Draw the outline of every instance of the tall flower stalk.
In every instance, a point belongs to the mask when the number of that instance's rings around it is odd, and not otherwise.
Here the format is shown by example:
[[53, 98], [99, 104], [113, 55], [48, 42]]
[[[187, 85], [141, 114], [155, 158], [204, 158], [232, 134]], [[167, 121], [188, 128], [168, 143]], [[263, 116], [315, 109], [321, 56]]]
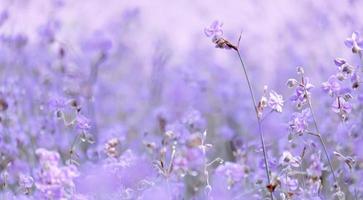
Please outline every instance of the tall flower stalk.
[[[271, 183], [270, 178], [270, 172], [268, 162], [266, 147], [265, 143], [264, 134], [262, 128], [262, 121], [261, 116], [259, 113], [256, 101], [256, 99], [253, 92], [251, 82], [250, 82], [247, 70], [242, 58], [240, 52], [238, 48], [236, 48], [236, 51], [238, 55], [241, 65], [243, 69], [246, 80], [248, 85], [250, 96], [252, 100], [253, 106], [255, 110], [257, 122], [258, 124], [259, 135], [262, 148], [264, 161], [266, 174], [268, 183], [269, 184]], [[273, 199], [273, 196], [271, 191], [271, 199]], [[238, 42], [238, 47], [241, 37], [241, 35]]]
[[[268, 184], [270, 184], [271, 183], [270, 178], [270, 172], [269, 168], [266, 148], [264, 136], [262, 128], [262, 116], [256, 100], [255, 96], [253, 92], [252, 85], [248, 75], [247, 69], [244, 63], [239, 50], [239, 46], [241, 38], [241, 33], [238, 40], [237, 46], [232, 44], [232, 43], [222, 37], [223, 33], [223, 32], [222, 28], [223, 24], [217, 21], [214, 21], [211, 26], [205, 29], [204, 31], [206, 35], [206, 36], [211, 37], [216, 46], [216, 48], [229, 49], [233, 49], [237, 54], [243, 70], [247, 83], [250, 95], [256, 115], [256, 119], [258, 124], [258, 130], [261, 144], [263, 153], [263, 156], [265, 168], [267, 179]], [[270, 191], [270, 196], [273, 200], [273, 196], [272, 192], [274, 191]]]
[[308, 103], [309, 109], [311, 113], [312, 118], [316, 132], [315, 136], [316, 135], [318, 137], [321, 144], [323, 148], [325, 156], [326, 156], [329, 166], [330, 169], [334, 179], [335, 184], [338, 184], [337, 179], [333, 168], [332, 165], [327, 149], [324, 141], [322, 137], [316, 120], [314, 112], [312, 106], [311, 100], [312, 99], [308, 98]]
[[307, 126], [306, 122], [301, 124], [293, 122], [290, 126], [291, 126], [294, 132], [301, 134], [304, 132], [314, 136], [318, 137], [329, 165], [329, 167], [334, 179], [334, 186], [337, 187], [338, 185], [337, 178], [334, 171], [327, 149], [326, 145], [320, 131], [313, 109], [311, 99], [310, 89], [314, 87], [310, 82], [308, 78], [304, 76], [304, 71], [302, 67], [298, 67], [297, 70], [301, 77], [301, 83], [294, 79], [289, 79], [287, 83], [288, 87], [296, 87], [295, 94], [291, 98], [292, 101], [297, 102], [297, 106], [300, 110], [305, 105], [307, 105], [307, 108], [303, 110], [302, 114], [299, 118], [306, 118], [307, 116], [311, 116], [315, 132], [307, 131]]

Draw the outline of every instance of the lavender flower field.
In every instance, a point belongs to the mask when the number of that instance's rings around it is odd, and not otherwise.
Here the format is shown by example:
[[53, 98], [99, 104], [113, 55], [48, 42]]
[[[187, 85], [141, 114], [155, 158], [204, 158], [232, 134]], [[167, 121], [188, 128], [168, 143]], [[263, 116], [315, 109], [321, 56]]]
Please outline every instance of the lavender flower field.
[[249, 200], [363, 200], [363, 0], [332, 1], [314, 0], [297, 1], [279, 0], [271, 1], [249, 0], [238, 1], [142, 0], [137, 1], [105, 0], [0, 0], [0, 200]]

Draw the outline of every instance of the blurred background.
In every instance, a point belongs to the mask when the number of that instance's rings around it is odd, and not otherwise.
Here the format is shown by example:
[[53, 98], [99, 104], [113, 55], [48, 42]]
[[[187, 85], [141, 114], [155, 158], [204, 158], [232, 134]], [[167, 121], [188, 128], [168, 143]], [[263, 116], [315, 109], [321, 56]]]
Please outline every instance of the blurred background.
[[[161, 133], [170, 130], [179, 135], [208, 130], [208, 141], [214, 145], [211, 155], [221, 157], [225, 160], [234, 160], [230, 142], [259, 144], [255, 119], [245, 80], [236, 53], [230, 50], [216, 49], [210, 38], [204, 36], [204, 29], [215, 20], [223, 22], [224, 37], [235, 44], [242, 32], [240, 51], [249, 71], [254, 90], [259, 100], [265, 85], [283, 95], [286, 101], [293, 92], [286, 87], [286, 80], [296, 76], [296, 66], [304, 66], [306, 73], [317, 88], [314, 93], [319, 117], [327, 115], [330, 109], [320, 109], [322, 105], [331, 105], [331, 100], [322, 99], [320, 85], [337, 69], [333, 62], [336, 57], [342, 57], [357, 65], [360, 61], [343, 42], [354, 31], [363, 31], [363, 1], [357, 0], [335, 1], [313, 0], [300, 1], [282, 0], [267, 1], [255, 0], [200, 1], [190, 0], [171, 1], [165, 0], [140, 0], [136, 1], [114, 0], [0, 0], [0, 80], [3, 86], [1, 94], [8, 94], [7, 98], [14, 96], [14, 105], [22, 105], [13, 112], [15, 121], [23, 125], [15, 130], [30, 131], [38, 138], [37, 146], [66, 152], [74, 138], [71, 130], [52, 120], [54, 108], [48, 103], [62, 99], [75, 99], [82, 108], [81, 113], [89, 119], [91, 125], [90, 132], [95, 144], [83, 146], [79, 157], [85, 160], [102, 151], [104, 143], [116, 135], [123, 143], [123, 149], [131, 149], [141, 152], [145, 151], [144, 145], [160, 140]], [[276, 158], [287, 146], [287, 124], [290, 114], [274, 114], [264, 122], [268, 147]], [[330, 124], [338, 120], [322, 117], [320, 122]], [[65, 116], [72, 120], [76, 114], [64, 109]], [[296, 109], [286, 102], [286, 110]]]

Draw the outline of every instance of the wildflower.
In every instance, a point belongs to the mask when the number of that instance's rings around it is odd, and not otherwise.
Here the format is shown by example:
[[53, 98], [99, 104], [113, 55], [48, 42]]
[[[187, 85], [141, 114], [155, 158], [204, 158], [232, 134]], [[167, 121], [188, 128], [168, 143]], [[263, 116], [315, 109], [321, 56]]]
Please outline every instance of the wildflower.
[[229, 162], [227, 162], [223, 165], [221, 165], [216, 169], [216, 173], [218, 173], [223, 174], [226, 178], [227, 176], [228, 188], [229, 188], [235, 184], [236, 183], [242, 180], [246, 175], [244, 172], [245, 171], [243, 166], [241, 164]]
[[223, 35], [223, 31], [222, 29], [223, 23], [222, 23], [217, 20], [215, 20], [215, 22], [214, 20], [210, 26], [205, 28], [204, 31], [205, 35], [208, 37], [219, 37]]
[[285, 177], [287, 178], [282, 178], [281, 181], [284, 186], [286, 186], [289, 191], [294, 191], [298, 189], [299, 183], [297, 179], [292, 178], [289, 176]]
[[39, 161], [41, 165], [55, 165], [59, 162], [60, 158], [60, 156], [58, 152], [53, 151], [49, 151], [45, 149], [41, 148], [38, 148], [35, 153], [39, 157]]
[[289, 123], [290, 128], [291, 128], [294, 133], [302, 134], [307, 131], [308, 125], [308, 120], [310, 116], [310, 111], [309, 109], [305, 109], [300, 113], [294, 113], [293, 116], [292, 120]]
[[34, 183], [34, 179], [31, 176], [23, 174], [20, 174], [19, 177], [19, 186], [27, 192], [28, 192], [28, 190], [32, 187]]
[[82, 132], [86, 132], [91, 128], [89, 119], [84, 116], [80, 114], [78, 116], [77, 114], [76, 123], [76, 128]]
[[204, 29], [204, 32], [207, 37], [212, 37], [212, 42], [215, 43], [216, 47], [216, 48], [229, 49], [233, 49], [237, 51], [238, 51], [237, 47], [227, 40], [223, 38], [222, 37], [223, 33], [222, 26], [223, 24], [218, 21], [214, 21], [210, 26]]
[[282, 107], [284, 102], [283, 99], [282, 95], [277, 94], [275, 91], [271, 91], [269, 95], [270, 95], [269, 99], [268, 104], [271, 108], [273, 110], [277, 112], [282, 112]]
[[312, 156], [311, 157], [312, 162], [307, 169], [307, 172], [310, 177], [317, 178], [321, 176], [324, 170], [326, 170], [322, 161], [321, 162], [320, 152], [319, 152], [315, 154], [310, 155]]
[[344, 163], [348, 166], [350, 170], [354, 167], [355, 162], [356, 162], [352, 157], [343, 155], [341, 153], [337, 152], [333, 152], [334, 154], [339, 160], [344, 161]]
[[299, 167], [300, 163], [300, 158], [298, 157], [294, 157], [290, 152], [286, 151], [285, 150], [279, 160], [279, 164], [283, 166], [284, 167]]
[[335, 58], [337, 59], [334, 59], [335, 66], [336, 65], [339, 67], [343, 65], [344, 64], [346, 64], [346, 61], [344, 59], [340, 58]]
[[323, 83], [322, 86], [324, 91], [327, 92], [331, 96], [337, 95], [339, 92], [341, 88], [341, 87], [336, 76], [334, 75], [333, 75], [329, 77], [328, 81]]
[[297, 102], [299, 106], [307, 102], [308, 99], [310, 95], [310, 90], [315, 86], [310, 83], [309, 78], [304, 78], [303, 76], [301, 84], [300, 82], [295, 90], [295, 94], [290, 98], [292, 101]]
[[58, 152], [53, 151], [49, 151], [45, 149], [37, 149], [36, 153], [39, 157], [40, 168], [37, 174], [37, 179], [36, 177], [35, 185], [40, 194], [41, 198], [39, 199], [68, 199], [73, 196], [75, 184], [73, 179], [79, 176], [77, 168], [73, 165], [65, 166], [63, 167], [59, 166], [60, 157]]
[[352, 37], [350, 37], [345, 40], [345, 44], [348, 48], [352, 48], [352, 52], [355, 53], [360, 53], [362, 51], [363, 47], [363, 40], [360, 36], [358, 32], [353, 32], [351, 36]]
[[344, 98], [340, 97], [337, 97], [332, 105], [332, 111], [342, 116], [343, 119], [346, 119], [348, 114], [350, 113], [352, 109], [352, 105]]

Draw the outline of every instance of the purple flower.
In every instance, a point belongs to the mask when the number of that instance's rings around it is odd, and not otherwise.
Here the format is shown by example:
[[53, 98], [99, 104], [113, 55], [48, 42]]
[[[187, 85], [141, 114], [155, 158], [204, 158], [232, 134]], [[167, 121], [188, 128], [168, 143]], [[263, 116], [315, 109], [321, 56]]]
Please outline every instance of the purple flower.
[[340, 114], [345, 115], [345, 116], [350, 113], [352, 109], [352, 105], [347, 101], [343, 98], [341, 97], [337, 97], [332, 105], [332, 108], [333, 112]]
[[293, 178], [292, 178], [289, 176], [288, 175], [285, 179], [285, 177], [281, 178], [282, 184], [287, 187], [289, 191], [293, 191], [298, 189], [299, 183], [297, 179]]
[[268, 104], [271, 108], [273, 110], [277, 112], [282, 112], [283, 103], [284, 103], [282, 95], [277, 94], [275, 91], [271, 91], [269, 95], [270, 95], [269, 99]]
[[309, 109], [305, 109], [300, 113], [294, 113], [293, 116], [292, 120], [289, 123], [290, 128], [291, 128], [294, 133], [302, 134], [307, 131], [308, 125], [308, 121], [310, 117], [310, 111]]
[[7, 19], [8, 19], [9, 15], [7, 10], [4, 10], [0, 12], [0, 27], [4, 24]]
[[323, 171], [326, 170], [322, 161], [321, 160], [320, 156], [320, 152], [319, 152], [315, 154], [312, 154], [311, 157], [312, 162], [309, 166], [307, 170], [308, 175], [314, 177], [319, 177], [321, 176]]
[[284, 167], [299, 167], [300, 165], [300, 159], [299, 157], [295, 157], [288, 151], [284, 151], [282, 155], [279, 160], [279, 164], [283, 166]]
[[40, 168], [37, 173], [37, 177], [35, 183], [37, 190], [38, 195], [40, 199], [67, 199], [74, 195], [75, 188], [74, 190], [75, 184], [73, 179], [79, 176], [77, 168], [73, 165], [65, 166], [63, 167], [59, 166], [60, 160], [60, 156], [58, 152], [54, 151], [49, 151], [45, 149], [37, 149], [36, 153], [39, 157]]
[[336, 58], [334, 61], [335, 65], [339, 66], [339, 67], [346, 63], [346, 61], [344, 59], [340, 58]]
[[223, 35], [223, 31], [222, 29], [223, 23], [219, 22], [220, 21], [215, 20], [210, 26], [205, 28], [204, 31], [205, 35], [208, 37], [219, 37]]
[[60, 159], [60, 156], [58, 152], [53, 151], [49, 151], [45, 149], [41, 148], [40, 148], [36, 150], [36, 154], [39, 158], [39, 161], [41, 165], [57, 165]]
[[228, 184], [229, 187], [234, 186], [232, 185], [242, 180], [246, 175], [244, 171], [245, 171], [243, 166], [237, 163], [227, 162], [223, 165], [221, 165], [216, 169], [216, 173], [222, 174], [223, 175], [227, 178]]
[[358, 32], [353, 32], [351, 36], [352, 37], [347, 38], [345, 41], [345, 45], [350, 48], [352, 48], [352, 52], [354, 53], [358, 53], [362, 51], [363, 47], [363, 40], [360, 36]]
[[298, 84], [298, 85], [295, 90], [295, 94], [290, 98], [291, 100], [298, 103], [298, 104], [302, 104], [306, 103], [307, 100], [310, 95], [310, 90], [315, 86], [310, 83], [309, 78], [303, 78], [302, 81], [302, 83]]
[[86, 132], [91, 128], [90, 121], [90, 120], [83, 115], [79, 114], [78, 116], [77, 114], [76, 123], [76, 128], [82, 132]]
[[323, 90], [329, 94], [331, 96], [337, 95], [339, 92], [341, 88], [341, 87], [336, 76], [335, 75], [331, 75], [333, 76], [330, 76], [327, 82], [322, 83]]
[[32, 187], [34, 183], [34, 181], [32, 177], [28, 175], [22, 174], [20, 174], [19, 177], [19, 186], [24, 189], [27, 189]]

